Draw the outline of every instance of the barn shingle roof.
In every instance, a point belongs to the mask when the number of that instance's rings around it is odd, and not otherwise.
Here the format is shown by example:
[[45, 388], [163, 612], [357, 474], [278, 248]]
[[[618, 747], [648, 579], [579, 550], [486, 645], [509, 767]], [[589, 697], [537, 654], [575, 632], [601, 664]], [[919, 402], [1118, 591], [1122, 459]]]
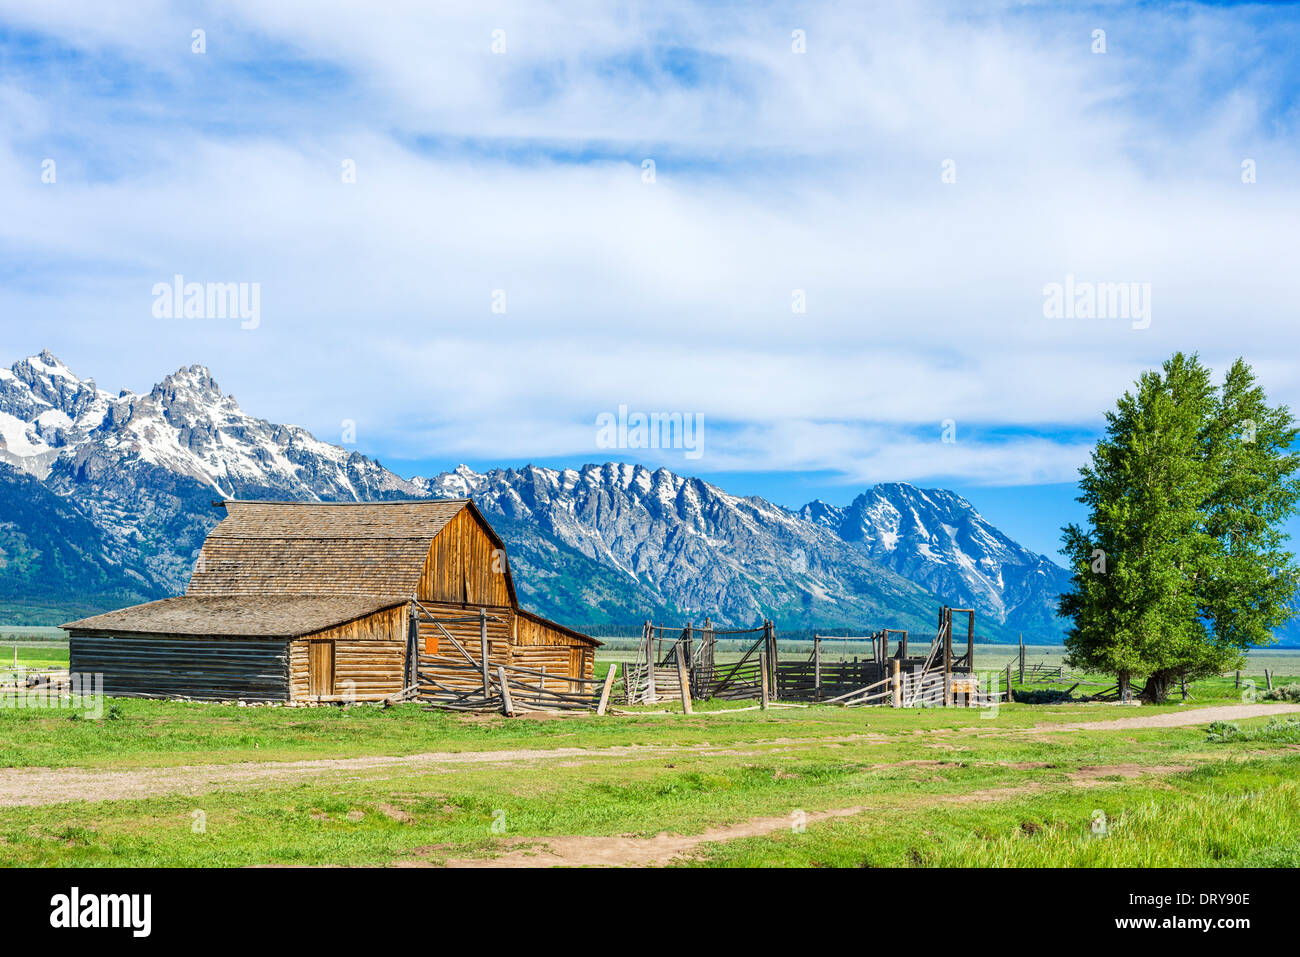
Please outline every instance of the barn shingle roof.
[[[222, 502], [228, 516], [209, 533], [187, 590], [190, 596], [319, 594], [408, 597], [416, 591], [433, 540], [465, 507], [478, 512], [467, 499], [372, 503]], [[484, 521], [498, 547], [503, 547]]]
[[336, 596], [306, 595], [266, 597], [242, 595], [238, 596], [187, 596], [151, 602], [75, 621], [61, 626], [67, 629], [107, 633], [259, 638], [295, 638], [358, 619], [381, 610], [403, 604], [401, 600]]

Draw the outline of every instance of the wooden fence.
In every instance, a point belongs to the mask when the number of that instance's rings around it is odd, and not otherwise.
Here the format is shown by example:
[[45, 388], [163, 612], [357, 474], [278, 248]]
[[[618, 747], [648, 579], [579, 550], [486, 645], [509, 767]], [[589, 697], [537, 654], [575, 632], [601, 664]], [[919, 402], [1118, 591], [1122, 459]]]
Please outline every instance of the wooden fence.
[[[866, 636], [814, 636], [810, 655], [781, 660], [774, 624], [766, 620], [761, 627], [720, 632], [706, 619], [704, 628], [644, 624], [636, 659], [625, 668], [623, 700], [636, 705], [688, 697], [722, 700], [748, 699], [844, 705], [888, 705], [908, 707], [986, 705], [1005, 698], [1005, 689], [994, 692], [981, 691], [974, 675], [974, 611], [942, 607], [937, 632], [921, 657], [909, 656], [907, 631], [888, 628]], [[729, 664], [717, 663], [715, 642], [719, 636], [753, 638], [739, 661]], [[869, 643], [869, 653], [849, 660], [824, 660], [822, 641]], [[957, 654], [953, 645], [953, 614], [967, 614], [966, 652]], [[679, 663], [686, 677], [679, 681]]]
[[[520, 667], [491, 654], [487, 623], [496, 620], [484, 610], [477, 616], [437, 617], [415, 601], [410, 633], [407, 695], [432, 707], [445, 710], [482, 712], [497, 711], [510, 715], [531, 711], [593, 711], [604, 715], [618, 668], [613, 664], [604, 679], [549, 674], [544, 670]], [[418, 638], [420, 624], [434, 626], [454, 653], [425, 653]], [[452, 633], [446, 625], [479, 623], [479, 643], [477, 659]]]

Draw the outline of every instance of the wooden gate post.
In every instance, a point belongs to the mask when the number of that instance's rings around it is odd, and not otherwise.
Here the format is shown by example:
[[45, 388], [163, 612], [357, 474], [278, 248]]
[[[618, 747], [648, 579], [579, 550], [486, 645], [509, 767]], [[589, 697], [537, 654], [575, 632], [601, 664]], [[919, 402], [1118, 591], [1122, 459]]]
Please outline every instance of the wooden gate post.
[[770, 684], [769, 693], [772, 700], [779, 700], [779, 690], [777, 686], [778, 656], [773, 622], [767, 619], [765, 626], [767, 642], [770, 656], [769, 671]]
[[952, 611], [945, 606], [944, 613], [943, 648], [944, 700], [944, 706], [949, 708], [952, 704]]
[[684, 714], [689, 715], [693, 714], [690, 686], [685, 665], [680, 654], [676, 656], [676, 663], [679, 687], [682, 701]]
[[614, 681], [619, 669], [618, 662], [611, 663], [605, 679], [596, 712], [597, 717], [605, 715]]
[[701, 696], [707, 697], [715, 676], [715, 638], [713, 626], [710, 618], [706, 617], [704, 624], [705, 631], [702, 639], [700, 661], [697, 669], [699, 673], [697, 693]]
[[1005, 670], [1005, 699], [1007, 703], [1011, 703], [1011, 665], [1008, 663]]
[[1023, 685], [1025, 681], [1025, 647], [1022, 634], [1019, 638], [1019, 683]]
[[414, 596], [412, 596], [408, 611], [407, 661], [405, 679], [403, 687], [408, 688], [418, 684], [419, 626], [419, 619]]
[[898, 659], [894, 659], [892, 663], [892, 707], [896, 708], [900, 708], [902, 703], [901, 698], [902, 694], [901, 687], [901, 663]]
[[975, 672], [974, 663], [974, 646], [975, 642], [974, 611], [972, 610], [968, 612], [968, 631], [967, 654], [967, 666], [969, 671], [972, 676]]
[[760, 706], [761, 710], [767, 710], [769, 702], [769, 667], [766, 653], [760, 657]]
[[485, 698], [489, 697], [490, 691], [487, 627], [487, 613], [485, 608], [480, 608], [480, 642], [483, 694]]
[[814, 666], [814, 701], [821, 701], [821, 670], [820, 637], [814, 633], [814, 648], [813, 652]]
[[498, 679], [501, 685], [502, 702], [503, 714], [511, 717], [514, 713], [514, 707], [509, 688], [504, 667], [499, 665], [497, 669]]
[[648, 622], [647, 626], [646, 653], [646, 690], [644, 698], [645, 702], [652, 704], [657, 701], [655, 677], [655, 668], [656, 660], [654, 650], [654, 625]]

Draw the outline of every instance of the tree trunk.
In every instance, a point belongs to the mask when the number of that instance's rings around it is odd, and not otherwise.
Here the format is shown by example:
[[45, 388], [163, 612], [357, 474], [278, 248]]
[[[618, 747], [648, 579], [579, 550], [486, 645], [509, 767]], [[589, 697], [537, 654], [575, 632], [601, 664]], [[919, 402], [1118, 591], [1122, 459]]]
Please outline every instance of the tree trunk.
[[1130, 675], [1126, 672], [1122, 672], [1117, 675], [1117, 679], [1119, 699], [1122, 703], [1128, 701], [1131, 693], [1130, 684]]
[[1166, 701], [1170, 690], [1177, 677], [1175, 670], [1166, 669], [1154, 672], [1148, 678], [1143, 692], [1141, 696], [1143, 700], [1149, 703], [1161, 703]]

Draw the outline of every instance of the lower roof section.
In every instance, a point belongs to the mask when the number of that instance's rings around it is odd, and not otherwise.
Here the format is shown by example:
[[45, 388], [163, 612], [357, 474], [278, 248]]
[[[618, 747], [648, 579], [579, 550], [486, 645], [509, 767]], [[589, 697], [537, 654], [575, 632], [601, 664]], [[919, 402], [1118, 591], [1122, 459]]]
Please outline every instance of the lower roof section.
[[393, 597], [356, 597], [332, 595], [259, 596], [236, 595], [232, 596], [187, 596], [167, 599], [130, 607], [68, 623], [61, 627], [73, 631], [87, 631], [96, 633], [259, 638], [292, 638], [307, 635], [356, 620], [382, 610], [405, 604], [409, 599]]

